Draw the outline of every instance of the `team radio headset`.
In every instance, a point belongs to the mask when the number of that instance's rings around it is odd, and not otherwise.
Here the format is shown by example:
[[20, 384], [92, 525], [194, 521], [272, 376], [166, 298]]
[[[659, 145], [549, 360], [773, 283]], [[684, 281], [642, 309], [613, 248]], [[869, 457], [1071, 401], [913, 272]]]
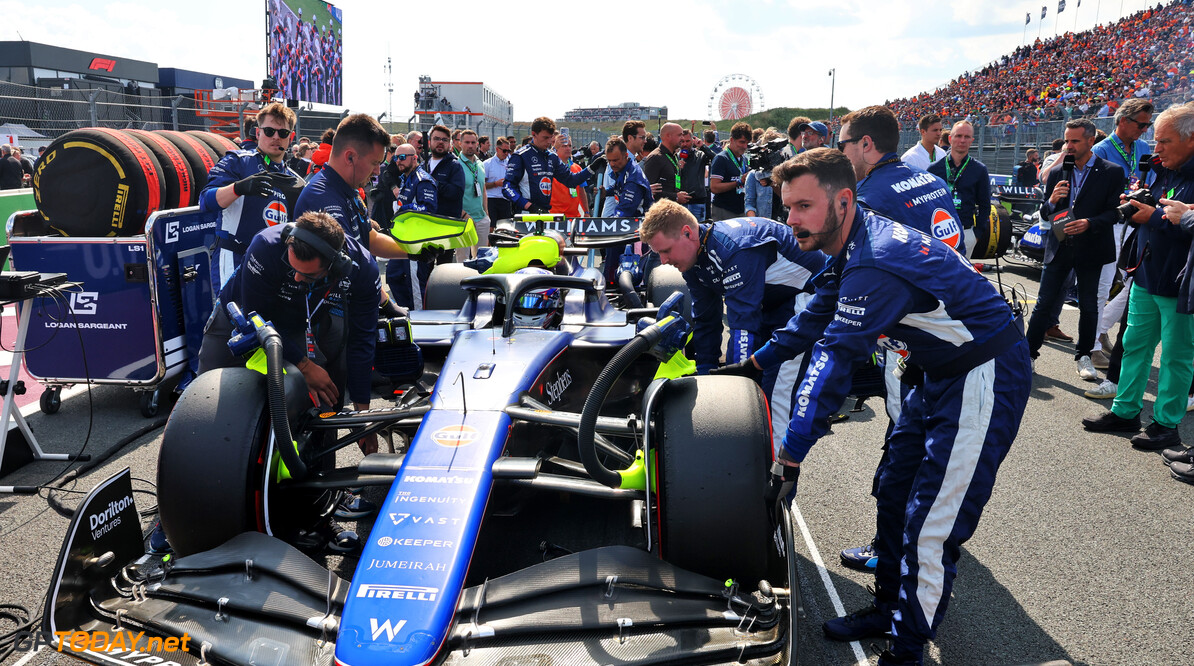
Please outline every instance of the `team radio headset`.
[[[311, 231], [298, 227], [293, 223], [287, 223], [282, 230], [281, 240], [285, 245], [288, 239], [293, 238], [311, 247], [323, 258], [327, 266], [327, 274], [324, 279], [327, 285], [327, 289], [314, 309], [311, 309], [309, 299], [306, 299], [307, 315], [307, 328], [305, 334], [307, 356], [311, 359], [315, 359], [315, 341], [311, 323], [313, 318], [324, 304], [333, 287], [343, 278], [348, 276], [355, 263], [344, 251], [345, 239], [339, 248], [335, 249], [320, 237]], [[316, 286], [312, 284], [312, 292]]]

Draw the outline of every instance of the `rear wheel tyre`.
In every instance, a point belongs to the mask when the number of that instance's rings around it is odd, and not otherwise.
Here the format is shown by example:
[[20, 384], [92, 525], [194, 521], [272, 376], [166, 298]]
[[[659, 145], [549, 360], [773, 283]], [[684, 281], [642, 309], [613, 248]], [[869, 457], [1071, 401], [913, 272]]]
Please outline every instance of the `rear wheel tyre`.
[[60, 389], [56, 388], [47, 388], [42, 393], [39, 399], [39, 403], [40, 409], [43, 413], [48, 415], [57, 413], [61, 407]]
[[447, 310], [458, 311], [467, 303], [469, 293], [462, 289], [460, 285], [462, 280], [479, 274], [476, 270], [459, 264], [442, 264], [433, 268], [427, 282], [424, 300], [424, 309], [429, 310]]
[[[282, 538], [292, 537], [298, 526], [311, 526], [327, 508], [325, 493], [288, 491], [271, 483], [266, 489], [265, 478], [270, 461], [265, 455], [271, 432], [265, 376], [242, 367], [211, 370], [197, 377], [179, 399], [166, 426], [159, 455], [157, 481], [160, 520], [171, 546], [179, 556], [208, 550], [245, 531], [266, 531], [266, 494], [268, 490], [269, 531]], [[287, 386], [288, 397], [294, 387]]]
[[651, 306], [658, 308], [669, 296], [678, 291], [684, 294], [680, 312], [686, 317], [691, 317], [691, 297], [686, 283], [681, 273], [675, 267], [667, 265], [661, 265], [654, 268], [650, 273], [647, 280], [647, 297]]
[[770, 514], [764, 500], [764, 489], [772, 456], [767, 407], [761, 389], [751, 380], [739, 377], [701, 376], [673, 380], [665, 387], [655, 424], [660, 532], [660, 556], [677, 566], [718, 579], [733, 578], [750, 591], [760, 579], [781, 580], [788, 576], [777, 566]]

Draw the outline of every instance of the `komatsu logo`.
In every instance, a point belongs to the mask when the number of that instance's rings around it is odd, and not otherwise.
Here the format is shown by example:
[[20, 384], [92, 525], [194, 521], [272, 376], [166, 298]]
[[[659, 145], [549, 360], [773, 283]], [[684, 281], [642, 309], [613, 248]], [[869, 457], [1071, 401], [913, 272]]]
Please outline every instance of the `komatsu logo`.
[[439, 588], [397, 585], [373, 584], [361, 584], [358, 589], [356, 597], [398, 600], [433, 601], [438, 597]]
[[902, 193], [923, 185], [935, 183], [935, 178], [931, 174], [925, 173], [921, 173], [901, 181], [891, 184], [891, 189], [896, 192]]
[[798, 405], [797, 416], [802, 417], [806, 415], [807, 407], [811, 401], [810, 397], [813, 387], [819, 379], [821, 373], [825, 368], [829, 358], [827, 353], [822, 351], [810, 367], [807, 373], [807, 377], [800, 389], [799, 396], [797, 400]]
[[572, 384], [572, 379], [569, 370], [564, 370], [561, 374], [557, 375], [554, 381], [545, 383], [545, 389], [549, 397], [549, 403], [553, 404], [559, 400], [563, 393]]

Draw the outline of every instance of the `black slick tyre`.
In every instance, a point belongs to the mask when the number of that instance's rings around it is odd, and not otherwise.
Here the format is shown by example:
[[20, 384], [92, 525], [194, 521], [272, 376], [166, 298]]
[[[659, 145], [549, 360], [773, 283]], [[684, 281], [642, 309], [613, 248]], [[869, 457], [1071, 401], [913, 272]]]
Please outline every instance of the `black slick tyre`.
[[122, 131], [105, 128], [89, 128], [69, 132], [54, 140], [47, 148], [34, 173], [33, 188], [37, 208], [52, 229], [66, 236], [126, 236], [141, 233], [148, 215], [161, 207], [166, 194], [158, 160], [140, 141]]
[[158, 502], [162, 526], [173, 549], [181, 556], [214, 548], [240, 533], [259, 529], [259, 508], [255, 496], [260, 491], [263, 475], [263, 453], [270, 433], [264, 375], [244, 368], [222, 368], [199, 375], [178, 400], [164, 431], [158, 462]]
[[205, 143], [186, 133], [167, 130], [158, 130], [156, 133], [171, 142], [183, 154], [191, 168], [197, 200], [198, 194], [206, 186], [208, 174], [218, 160], [214, 150]]
[[161, 209], [174, 209], [195, 205], [198, 200], [198, 191], [194, 189], [189, 163], [179, 150], [168, 140], [152, 132], [141, 130], [126, 130], [126, 132], [140, 141], [158, 160], [162, 179], [165, 186], [165, 199]]
[[763, 498], [772, 454], [766, 400], [758, 384], [741, 377], [700, 376], [670, 381], [664, 389], [655, 418], [654, 452], [658, 476], [657, 494], [661, 557], [667, 561], [694, 572], [719, 579], [733, 578], [747, 589], [753, 589], [758, 580], [775, 575], [771, 519]]
[[237, 145], [227, 138], [219, 134], [197, 130], [190, 130], [185, 133], [201, 141], [214, 151], [219, 158], [222, 158], [226, 153], [238, 151], [240, 149]]
[[460, 285], [462, 280], [480, 274], [475, 270], [459, 264], [442, 264], [434, 267], [427, 281], [424, 299], [424, 309], [431, 310], [447, 310], [458, 311], [464, 306], [468, 299], [468, 292], [462, 289]]

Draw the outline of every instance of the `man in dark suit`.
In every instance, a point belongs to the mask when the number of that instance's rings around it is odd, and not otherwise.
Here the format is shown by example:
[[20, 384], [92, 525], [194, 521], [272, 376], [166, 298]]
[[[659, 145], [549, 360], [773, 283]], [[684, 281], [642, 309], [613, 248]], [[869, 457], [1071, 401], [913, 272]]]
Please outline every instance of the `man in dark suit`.
[[1065, 153], [1075, 156], [1072, 173], [1067, 169], [1054, 169], [1049, 173], [1046, 188], [1046, 200], [1041, 209], [1042, 219], [1053, 219], [1064, 234], [1056, 231], [1046, 234], [1045, 263], [1037, 301], [1028, 326], [1027, 337], [1032, 357], [1037, 358], [1047, 330], [1053, 323], [1051, 316], [1063, 294], [1066, 277], [1072, 269], [1077, 277], [1080, 315], [1075, 357], [1080, 378], [1097, 382], [1098, 376], [1090, 357], [1096, 334], [1098, 285], [1102, 265], [1116, 259], [1112, 226], [1118, 219], [1117, 210], [1124, 177], [1122, 168], [1094, 155], [1091, 150], [1096, 140], [1096, 127], [1087, 119], [1067, 121], [1065, 132]]

